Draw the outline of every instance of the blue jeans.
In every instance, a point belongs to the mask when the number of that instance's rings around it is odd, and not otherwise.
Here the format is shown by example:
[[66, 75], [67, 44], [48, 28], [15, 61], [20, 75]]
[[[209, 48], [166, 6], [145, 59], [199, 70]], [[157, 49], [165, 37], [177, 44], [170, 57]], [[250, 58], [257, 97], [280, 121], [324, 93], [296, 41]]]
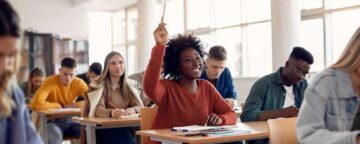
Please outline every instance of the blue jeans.
[[51, 144], [61, 144], [64, 136], [75, 137], [80, 137], [80, 125], [71, 121], [67, 119], [58, 119], [60, 120], [56, 120], [50, 121], [49, 120], [47, 128], [48, 136], [48, 143]]

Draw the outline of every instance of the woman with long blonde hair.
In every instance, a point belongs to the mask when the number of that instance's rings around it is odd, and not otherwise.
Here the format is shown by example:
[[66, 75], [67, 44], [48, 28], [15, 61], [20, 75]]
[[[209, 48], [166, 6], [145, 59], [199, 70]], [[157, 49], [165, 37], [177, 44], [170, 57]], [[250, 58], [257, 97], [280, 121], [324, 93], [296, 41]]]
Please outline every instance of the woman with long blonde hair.
[[15, 74], [17, 71], [18, 58], [17, 41], [20, 35], [19, 19], [15, 11], [7, 1], [0, 0], [0, 144], [37, 144], [42, 143], [40, 137], [36, 132], [35, 128], [32, 123], [27, 109], [24, 103], [23, 94], [21, 90], [17, 84]]
[[[128, 83], [125, 68], [125, 62], [123, 58], [120, 53], [116, 52], [110, 52], [105, 59], [104, 66], [104, 70], [100, 76], [100, 77], [90, 84], [91, 87], [100, 88], [102, 87], [103, 90], [102, 95], [95, 109], [95, 117], [109, 117], [116, 118], [127, 115], [135, 114], [139, 113], [143, 105], [138, 95]], [[98, 143], [106, 143], [129, 144], [136, 143], [134, 137], [134, 130], [131, 128], [115, 128], [113, 129], [101, 129], [96, 131], [96, 139]], [[118, 138], [121, 137], [121, 139]]]
[[351, 38], [338, 61], [315, 77], [310, 86], [306, 89], [303, 105], [300, 110], [298, 118], [297, 131], [297, 135], [299, 143], [338, 144], [340, 143], [345, 144], [360, 144], [360, 28], [358, 28]]

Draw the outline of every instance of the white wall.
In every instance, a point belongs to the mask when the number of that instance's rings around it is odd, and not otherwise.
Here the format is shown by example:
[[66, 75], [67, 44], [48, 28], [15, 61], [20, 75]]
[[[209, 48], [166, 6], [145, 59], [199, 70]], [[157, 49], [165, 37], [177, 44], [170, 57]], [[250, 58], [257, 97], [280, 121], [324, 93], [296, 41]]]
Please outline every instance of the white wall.
[[238, 101], [241, 102], [245, 102], [246, 99], [250, 91], [251, 87], [255, 82], [255, 81], [260, 78], [234, 78], [233, 81], [234, 86], [235, 86], [238, 97]]
[[15, 8], [20, 16], [22, 29], [26, 29], [31, 28], [38, 32], [45, 33], [52, 33], [60, 35], [61, 37], [78, 38], [87, 38], [88, 32], [88, 25], [87, 10], [82, 8], [73, 7], [70, 0], [9, 0]]

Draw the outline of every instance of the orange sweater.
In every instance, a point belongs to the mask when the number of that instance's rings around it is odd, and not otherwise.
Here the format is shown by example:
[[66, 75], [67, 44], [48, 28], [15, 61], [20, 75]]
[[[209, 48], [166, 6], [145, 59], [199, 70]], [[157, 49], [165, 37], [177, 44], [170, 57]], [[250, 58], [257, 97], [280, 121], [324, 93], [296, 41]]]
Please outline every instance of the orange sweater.
[[37, 91], [34, 96], [31, 104], [33, 109], [37, 110], [41, 110], [52, 109], [61, 108], [61, 105], [74, 103], [76, 99], [79, 95], [83, 95], [87, 92], [88, 88], [86, 84], [83, 80], [80, 79], [75, 77], [69, 86], [65, 86], [60, 84], [59, 75], [54, 75], [49, 77], [48, 77]]
[[158, 111], [153, 124], [153, 129], [160, 129], [169, 128], [177, 126], [196, 125], [204, 125], [206, 118], [211, 112], [217, 114], [223, 121], [223, 125], [236, 124], [236, 114], [226, 103], [215, 87], [205, 80], [197, 80], [199, 85], [197, 94], [192, 94], [182, 87], [174, 80], [160, 80], [160, 73], [165, 51], [165, 47], [157, 44], [152, 50], [151, 57], [144, 76], [144, 90], [148, 96], [159, 106]]

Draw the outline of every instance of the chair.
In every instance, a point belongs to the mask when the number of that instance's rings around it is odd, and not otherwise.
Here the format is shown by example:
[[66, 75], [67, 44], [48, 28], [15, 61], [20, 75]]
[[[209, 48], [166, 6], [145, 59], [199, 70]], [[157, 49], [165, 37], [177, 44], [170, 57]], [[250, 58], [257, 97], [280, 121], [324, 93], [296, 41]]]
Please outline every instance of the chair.
[[[141, 130], [150, 130], [153, 122], [153, 120], [157, 112], [158, 107], [153, 108], [147, 107], [145, 107], [140, 110], [140, 118]], [[147, 136], [142, 136], [141, 139], [141, 143], [144, 144], [148, 143], [150, 140], [151, 139]]]
[[271, 119], [267, 121], [269, 130], [269, 134], [270, 142], [272, 144], [297, 144], [296, 129], [296, 121], [297, 121], [296, 117], [292, 117], [294, 118], [285, 118]]

